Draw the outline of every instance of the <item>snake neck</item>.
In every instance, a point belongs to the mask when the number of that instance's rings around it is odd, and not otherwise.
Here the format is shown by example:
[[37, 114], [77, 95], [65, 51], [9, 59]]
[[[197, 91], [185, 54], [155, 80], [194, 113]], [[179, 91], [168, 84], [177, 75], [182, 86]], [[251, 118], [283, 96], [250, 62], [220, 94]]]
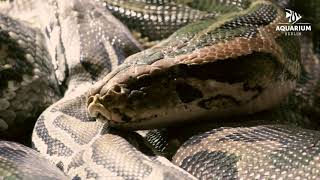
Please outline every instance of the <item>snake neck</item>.
[[319, 96], [320, 94], [320, 83], [319, 79], [320, 75], [320, 67], [319, 60], [318, 56], [313, 52], [314, 48], [312, 42], [311, 34], [300, 37], [301, 51], [302, 67], [303, 67], [300, 78], [295, 89], [282, 104], [273, 111], [271, 119], [276, 119], [281, 123], [297, 125], [303, 127], [311, 129], [318, 129], [319, 127], [318, 120], [320, 116]]
[[[320, 1], [314, 0], [302, 1], [294, 0], [290, 0], [290, 4], [284, 7], [289, 8], [301, 14], [304, 21], [311, 23], [312, 27], [312, 33], [306, 34], [300, 38], [301, 50], [301, 55], [303, 70], [301, 78], [298, 83], [297, 87], [288, 100], [285, 104], [290, 106], [286, 107], [288, 113], [282, 113], [287, 115], [286, 121], [287, 120], [297, 119], [292, 123], [294, 124], [301, 125], [308, 128], [314, 129], [319, 126], [320, 108], [320, 99], [319, 101], [320, 90], [320, 35], [319, 37], [320, 31]], [[289, 118], [290, 116], [296, 118]]]

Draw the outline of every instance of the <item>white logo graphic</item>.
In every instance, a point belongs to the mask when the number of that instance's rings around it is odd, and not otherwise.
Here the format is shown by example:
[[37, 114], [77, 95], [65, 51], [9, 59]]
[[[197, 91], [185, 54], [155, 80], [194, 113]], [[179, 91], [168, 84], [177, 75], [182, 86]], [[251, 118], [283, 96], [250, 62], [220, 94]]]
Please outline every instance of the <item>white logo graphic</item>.
[[289, 22], [290, 23], [294, 24], [302, 18], [303, 17], [299, 14], [289, 9], [285, 9], [286, 13], [286, 18], [288, 18]]
[[276, 27], [276, 31], [283, 32], [286, 34], [284, 35], [295, 36], [299, 36], [303, 33], [301, 32], [309, 32], [313, 29], [312, 28], [310, 23], [301, 22], [297, 22], [303, 17], [301, 15], [289, 9], [285, 9], [285, 16], [288, 20], [288, 22], [278, 23], [278, 25]]

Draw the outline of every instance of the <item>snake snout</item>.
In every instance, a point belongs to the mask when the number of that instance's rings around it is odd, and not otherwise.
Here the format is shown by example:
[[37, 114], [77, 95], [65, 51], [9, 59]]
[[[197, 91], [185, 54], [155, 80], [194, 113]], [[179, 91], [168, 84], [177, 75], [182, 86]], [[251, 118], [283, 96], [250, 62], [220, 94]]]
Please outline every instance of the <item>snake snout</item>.
[[88, 98], [87, 103], [88, 113], [89, 111], [90, 116], [94, 117], [98, 117], [99, 114], [106, 118], [110, 118], [110, 113], [105, 107], [102, 102], [100, 97], [99, 94], [95, 94], [97, 95], [93, 95]]
[[105, 88], [104, 92], [100, 91], [100, 93], [90, 95], [87, 100], [87, 107], [89, 114], [93, 117], [102, 118], [109, 121], [119, 122], [123, 122], [121, 117], [118, 112], [119, 112], [119, 108], [120, 110], [123, 105], [123, 102], [126, 102], [129, 90], [124, 87], [125, 86], [119, 85], [118, 84], [109, 88]]

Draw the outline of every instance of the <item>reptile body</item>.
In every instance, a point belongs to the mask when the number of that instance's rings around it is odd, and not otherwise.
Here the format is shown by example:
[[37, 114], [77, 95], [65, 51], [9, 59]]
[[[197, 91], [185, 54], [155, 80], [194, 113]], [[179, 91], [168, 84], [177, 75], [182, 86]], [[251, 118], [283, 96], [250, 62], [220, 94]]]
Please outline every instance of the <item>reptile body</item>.
[[[1, 87], [10, 93], [38, 94], [32, 116], [36, 117], [43, 108], [52, 103], [39, 117], [34, 127], [32, 138], [33, 147], [39, 154], [28, 148], [5, 141], [0, 142], [0, 172], [2, 177], [14, 177], [26, 179], [42, 179], [36, 172], [43, 171], [46, 178], [59, 179], [65, 178], [80, 179], [235, 179], [286, 178], [317, 179], [320, 175], [320, 135], [318, 131], [303, 129], [297, 126], [316, 129], [319, 112], [319, 61], [309, 37], [302, 37], [299, 43], [297, 38], [284, 36], [281, 32], [275, 32], [276, 25], [287, 21], [283, 9], [269, 1], [173, 1], [169, 0], [93, 1], [78, 0], [68, 1], [59, 0], [45, 1], [38, 0], [26, 1], [0, 1], [0, 27], [1, 49], [10, 49], [0, 53], [1, 67]], [[14, 101], [27, 102], [17, 95], [10, 99], [1, 88], [0, 112], [25, 113], [30, 111], [29, 105], [19, 109]], [[132, 37], [131, 33], [117, 18], [149, 40], [165, 39], [155, 46], [142, 51], [142, 45]], [[0, 116], [0, 125], [6, 134], [12, 134], [11, 126], [16, 125], [16, 120], [25, 118], [16, 115], [11, 125], [8, 116]], [[45, 170], [34, 167], [32, 159], [39, 156]], [[20, 158], [29, 168], [26, 173], [16, 164]], [[169, 126], [166, 130], [131, 131], [154, 128], [163, 128]], [[9, 76], [17, 79], [6, 79], [8, 73], [17, 73]], [[36, 68], [44, 68], [41, 75]], [[12, 84], [18, 83], [17, 88], [12, 89]], [[14, 164], [7, 168], [6, 163]], [[55, 165], [50, 166], [49, 161]]]

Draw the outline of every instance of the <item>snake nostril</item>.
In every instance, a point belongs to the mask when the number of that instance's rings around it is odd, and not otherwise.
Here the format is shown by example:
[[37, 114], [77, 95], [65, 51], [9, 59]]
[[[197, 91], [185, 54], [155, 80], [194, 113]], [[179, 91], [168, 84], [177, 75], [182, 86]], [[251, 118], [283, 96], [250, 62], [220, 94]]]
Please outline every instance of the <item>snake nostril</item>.
[[87, 101], [87, 105], [91, 104], [94, 100], [94, 96], [90, 96]]

